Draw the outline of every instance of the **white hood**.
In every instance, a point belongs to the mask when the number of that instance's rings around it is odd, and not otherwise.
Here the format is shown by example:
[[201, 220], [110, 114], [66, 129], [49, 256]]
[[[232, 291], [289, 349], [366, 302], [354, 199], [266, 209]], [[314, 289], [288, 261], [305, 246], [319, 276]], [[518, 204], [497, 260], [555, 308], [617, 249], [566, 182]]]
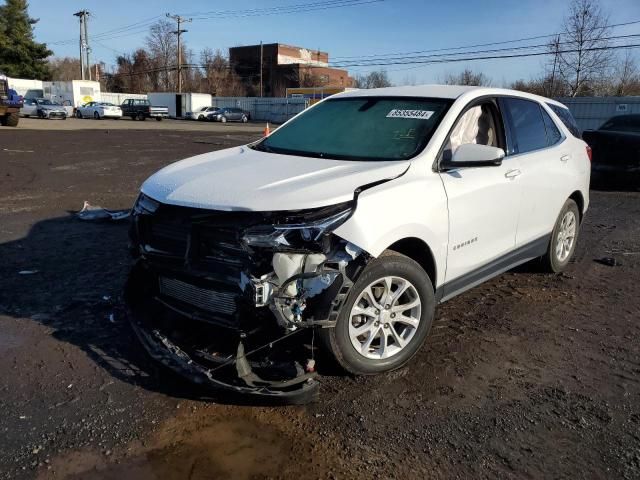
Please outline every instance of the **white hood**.
[[150, 177], [142, 186], [142, 193], [162, 203], [206, 209], [262, 211], [294, 210], [320, 207], [344, 202], [353, 199], [355, 189], [366, 184], [399, 176], [408, 168], [409, 161], [346, 161], [265, 153], [243, 146], [204, 154], [177, 162], [164, 168]]

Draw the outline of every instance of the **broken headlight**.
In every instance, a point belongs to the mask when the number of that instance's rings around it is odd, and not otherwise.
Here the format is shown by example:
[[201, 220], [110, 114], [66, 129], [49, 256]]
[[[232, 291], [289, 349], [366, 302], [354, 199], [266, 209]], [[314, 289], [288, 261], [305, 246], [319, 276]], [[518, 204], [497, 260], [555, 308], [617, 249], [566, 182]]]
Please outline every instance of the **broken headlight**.
[[158, 208], [160, 204], [156, 201], [149, 197], [143, 193], [140, 193], [134, 205], [133, 209], [135, 214], [148, 213], [154, 213]]
[[276, 224], [254, 226], [244, 231], [243, 242], [250, 247], [277, 248], [302, 248], [307, 244], [320, 241], [324, 235], [330, 233], [347, 220], [353, 212], [354, 202], [347, 202], [328, 207], [285, 214]]

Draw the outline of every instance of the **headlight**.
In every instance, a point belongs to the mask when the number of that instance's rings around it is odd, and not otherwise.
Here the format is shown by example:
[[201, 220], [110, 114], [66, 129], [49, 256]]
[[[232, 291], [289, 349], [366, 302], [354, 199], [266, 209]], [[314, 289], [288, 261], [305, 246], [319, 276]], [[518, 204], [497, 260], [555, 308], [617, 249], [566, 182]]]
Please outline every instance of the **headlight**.
[[158, 208], [160, 204], [156, 201], [142, 193], [140, 193], [134, 205], [133, 209], [135, 214], [148, 213], [154, 213]]
[[354, 206], [353, 201], [332, 206], [288, 214], [280, 222], [269, 225], [263, 225], [251, 227], [245, 231], [242, 239], [245, 244], [252, 247], [272, 248], [276, 247], [301, 248], [310, 243], [320, 241], [324, 235], [330, 233], [342, 224], [351, 216]]

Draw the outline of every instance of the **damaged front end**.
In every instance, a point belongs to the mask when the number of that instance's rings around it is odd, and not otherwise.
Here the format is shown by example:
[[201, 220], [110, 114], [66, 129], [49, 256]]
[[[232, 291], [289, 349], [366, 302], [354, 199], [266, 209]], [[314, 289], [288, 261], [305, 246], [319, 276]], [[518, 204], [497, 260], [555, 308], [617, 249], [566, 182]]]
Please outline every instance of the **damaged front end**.
[[126, 299], [134, 329], [151, 356], [166, 366], [195, 382], [215, 389], [278, 399], [286, 403], [300, 403], [310, 401], [317, 392], [314, 363], [313, 328], [332, 328], [351, 286], [369, 259], [370, 255], [331, 232], [347, 220], [353, 212], [355, 201], [329, 207], [291, 212], [218, 211], [162, 204], [141, 193], [135, 206], [131, 231], [131, 252], [136, 260], [126, 287]]

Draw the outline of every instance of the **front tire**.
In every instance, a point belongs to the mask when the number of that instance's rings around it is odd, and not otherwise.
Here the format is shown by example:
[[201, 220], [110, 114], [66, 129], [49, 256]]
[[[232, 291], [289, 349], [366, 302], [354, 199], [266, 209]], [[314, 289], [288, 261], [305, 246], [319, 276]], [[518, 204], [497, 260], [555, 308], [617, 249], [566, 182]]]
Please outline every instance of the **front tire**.
[[76, 110], [76, 118], [80, 119], [84, 118], [83, 117], [82, 113], [78, 110], [77, 112]]
[[415, 355], [424, 342], [433, 322], [435, 307], [435, 296], [430, 278], [417, 262], [396, 252], [389, 251], [370, 262], [353, 286], [339, 314], [335, 328], [321, 329], [319, 334], [339, 365], [350, 373], [368, 375], [390, 371], [401, 367]]
[[95, 120], [100, 120], [100, 116], [98, 112], [94, 112], [94, 116], [93, 114]]
[[560, 273], [565, 269], [574, 254], [578, 237], [580, 222], [580, 213], [577, 205], [574, 200], [568, 199], [565, 203], [559, 215], [553, 230], [547, 251], [541, 259], [544, 271], [551, 273]]

